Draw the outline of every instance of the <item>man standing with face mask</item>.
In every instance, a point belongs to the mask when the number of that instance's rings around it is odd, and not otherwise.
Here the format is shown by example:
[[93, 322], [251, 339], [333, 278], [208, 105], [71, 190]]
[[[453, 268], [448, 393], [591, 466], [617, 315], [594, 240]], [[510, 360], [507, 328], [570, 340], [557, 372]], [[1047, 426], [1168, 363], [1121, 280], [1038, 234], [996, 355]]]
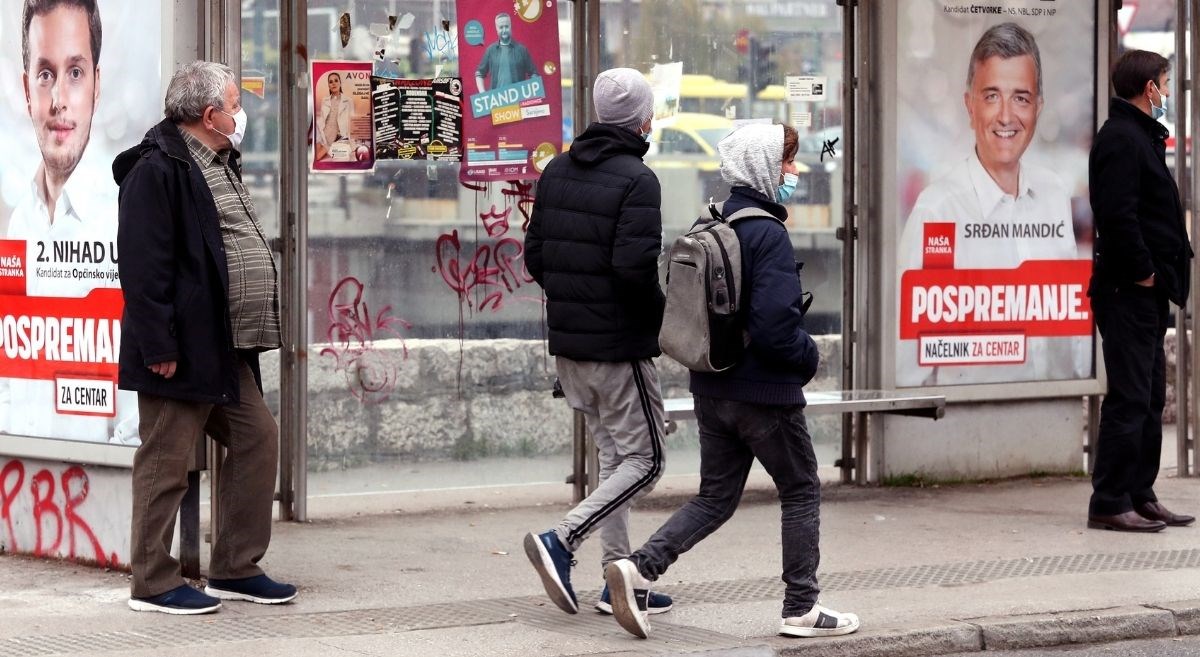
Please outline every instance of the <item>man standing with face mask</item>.
[[1183, 308], [1189, 293], [1191, 251], [1178, 189], [1164, 158], [1168, 130], [1157, 120], [1163, 117], [1169, 92], [1169, 61], [1156, 53], [1134, 49], [1121, 56], [1113, 67], [1112, 84], [1116, 97], [1110, 101], [1109, 117], [1096, 136], [1089, 160], [1090, 193], [1096, 228], [1093, 274], [1089, 290], [1096, 323], [1102, 337], [1108, 387], [1103, 403], [1094, 463], [1093, 492], [1089, 506], [1088, 528], [1154, 533], [1166, 527], [1192, 524], [1194, 517], [1172, 513], [1157, 500], [1153, 487], [1160, 465], [1165, 384], [1164, 338], [1169, 319], [1169, 301]]
[[[171, 80], [165, 100], [165, 119], [149, 130], [141, 143], [118, 156], [112, 167], [120, 189], [118, 239], [125, 306], [120, 354], [120, 388], [138, 392], [142, 444], [134, 457], [131, 562], [133, 576], [129, 606], [135, 610], [194, 615], [216, 611], [222, 598], [269, 604], [288, 602], [297, 594], [294, 586], [273, 582], [258, 565], [270, 542], [274, 487], [278, 461], [278, 427], [262, 397], [258, 353], [281, 346], [276, 266], [240, 173], [238, 150], [247, 124], [235, 77], [229, 66], [196, 61], [181, 68]], [[206, 432], [228, 449], [220, 480], [219, 531], [212, 550], [209, 581], [204, 593], [191, 589], [181, 577], [179, 564], [170, 553], [175, 518], [184, 495], [189, 456]]]

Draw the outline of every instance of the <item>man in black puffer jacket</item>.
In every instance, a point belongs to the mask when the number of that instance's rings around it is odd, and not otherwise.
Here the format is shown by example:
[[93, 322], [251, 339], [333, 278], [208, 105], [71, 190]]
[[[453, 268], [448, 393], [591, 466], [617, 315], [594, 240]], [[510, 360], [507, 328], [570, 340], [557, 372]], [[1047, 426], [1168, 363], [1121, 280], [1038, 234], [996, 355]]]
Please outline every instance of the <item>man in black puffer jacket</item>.
[[[565, 396], [573, 409], [584, 412], [600, 458], [600, 485], [551, 530], [525, 536], [525, 549], [552, 600], [567, 613], [577, 613], [579, 605], [569, 579], [572, 554], [594, 530], [601, 529], [603, 565], [629, 556], [628, 519], [630, 503], [652, 490], [664, 470], [663, 405], [653, 358], [659, 355], [658, 336], [666, 300], [658, 282], [657, 263], [661, 248], [660, 186], [655, 174], [643, 163], [653, 111], [652, 91], [643, 75], [633, 69], [613, 69], [598, 75], [593, 92], [598, 120], [574, 141], [569, 152], [556, 157], [542, 174], [525, 243], [527, 269], [546, 292], [550, 347]], [[655, 595], [649, 605], [652, 614], [669, 610], [672, 601], [666, 595]], [[607, 588], [595, 608], [605, 613], [611, 610]]]
[[1095, 218], [1094, 269], [1089, 291], [1096, 323], [1100, 332], [1109, 388], [1103, 402], [1094, 462], [1093, 491], [1089, 506], [1088, 528], [1123, 531], [1150, 532], [1193, 523], [1194, 517], [1173, 513], [1159, 503], [1153, 489], [1160, 465], [1165, 387], [1164, 337], [1169, 321], [1169, 301], [1184, 308], [1189, 292], [1191, 250], [1177, 187], [1165, 161], [1166, 128], [1156, 120], [1164, 114], [1169, 93], [1168, 60], [1155, 53], [1136, 50], [1125, 53], [1114, 65], [1112, 80], [1116, 97], [1111, 100], [1108, 119], [1098, 133], [1091, 150], [1089, 168], [1091, 203]]

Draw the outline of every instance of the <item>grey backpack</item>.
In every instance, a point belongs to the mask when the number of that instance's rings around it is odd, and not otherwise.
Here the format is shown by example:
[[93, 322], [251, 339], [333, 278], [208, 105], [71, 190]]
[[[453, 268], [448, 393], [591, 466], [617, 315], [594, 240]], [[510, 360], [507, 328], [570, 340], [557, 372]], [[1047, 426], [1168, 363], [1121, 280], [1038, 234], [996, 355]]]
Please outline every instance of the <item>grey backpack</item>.
[[729, 217], [722, 217], [723, 204], [709, 204], [709, 217], [702, 217], [684, 234], [676, 238], [669, 249], [665, 309], [659, 340], [661, 351], [691, 370], [701, 372], [717, 372], [730, 368], [738, 362], [745, 348], [742, 276], [740, 243], [732, 226], [732, 222], [751, 217], [776, 218], [762, 209], [751, 207], [740, 210]]

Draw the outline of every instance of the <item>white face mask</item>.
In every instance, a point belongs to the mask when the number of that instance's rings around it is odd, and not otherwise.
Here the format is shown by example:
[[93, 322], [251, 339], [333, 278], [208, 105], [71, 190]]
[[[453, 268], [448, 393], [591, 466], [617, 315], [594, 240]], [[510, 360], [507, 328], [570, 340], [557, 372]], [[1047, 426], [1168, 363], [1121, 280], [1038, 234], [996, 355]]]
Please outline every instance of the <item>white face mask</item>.
[[214, 130], [225, 136], [230, 140], [232, 149], [238, 149], [244, 137], [247, 125], [247, 115], [243, 107], [235, 114], [230, 114], [222, 110], [216, 110], [234, 119], [235, 125], [234, 130], [230, 135], [222, 132], [214, 126]]
[[1161, 105], [1154, 105], [1153, 101], [1151, 101], [1151, 116], [1156, 120], [1160, 119], [1166, 114], [1167, 104], [1167, 97], [1162, 94], [1156, 83], [1152, 83], [1157, 93], [1158, 93]]

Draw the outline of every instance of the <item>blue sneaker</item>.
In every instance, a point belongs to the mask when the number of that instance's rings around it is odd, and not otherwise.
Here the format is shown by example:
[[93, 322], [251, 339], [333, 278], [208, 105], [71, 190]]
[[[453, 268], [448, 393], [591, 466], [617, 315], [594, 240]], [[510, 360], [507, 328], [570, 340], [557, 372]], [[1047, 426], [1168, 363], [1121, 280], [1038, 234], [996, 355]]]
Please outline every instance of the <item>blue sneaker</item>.
[[573, 554], [564, 548], [553, 529], [539, 534], [527, 533], [524, 539], [525, 552], [541, 579], [547, 594], [558, 607], [567, 613], [574, 614], [578, 613], [577, 599], [570, 582], [570, 568], [574, 565]]
[[220, 600], [200, 592], [185, 584], [166, 592], [155, 596], [141, 598], [131, 596], [128, 601], [128, 606], [135, 611], [155, 611], [175, 615], [194, 615], [211, 613], [217, 611], [221, 606]]
[[205, 588], [205, 593], [226, 600], [242, 600], [262, 604], [281, 604], [293, 600], [297, 594], [297, 590], [294, 586], [273, 581], [267, 575], [263, 574], [254, 577], [235, 579], [209, 579], [208, 584]]
[[[653, 615], [668, 612], [673, 608], [673, 600], [668, 596], [659, 592], [650, 591], [647, 600], [647, 613]], [[612, 615], [613, 613], [608, 585], [606, 583], [603, 589], [599, 601], [595, 604], [595, 609], [603, 614]]]

